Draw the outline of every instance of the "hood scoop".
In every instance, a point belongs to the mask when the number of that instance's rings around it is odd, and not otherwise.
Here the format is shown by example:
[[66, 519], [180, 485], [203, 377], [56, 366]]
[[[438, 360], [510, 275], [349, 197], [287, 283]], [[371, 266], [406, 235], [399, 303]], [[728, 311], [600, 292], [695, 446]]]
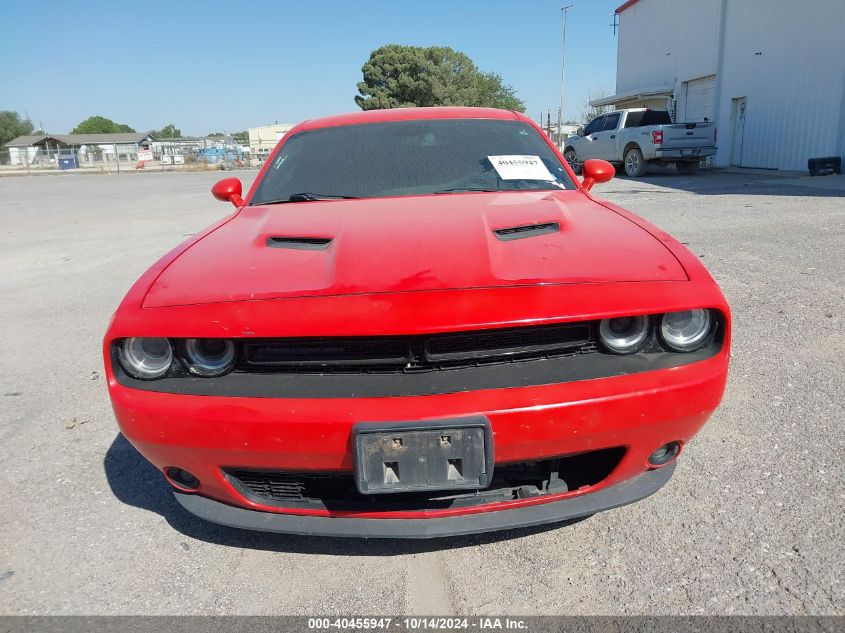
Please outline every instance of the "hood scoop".
[[279, 248], [297, 250], [324, 250], [328, 248], [331, 243], [333, 238], [310, 237], [290, 236], [271, 236], [266, 238], [266, 246], [272, 248]]
[[497, 238], [501, 241], [508, 241], [538, 236], [551, 233], [560, 232], [560, 225], [556, 222], [543, 223], [524, 225], [497, 229], [493, 231]]

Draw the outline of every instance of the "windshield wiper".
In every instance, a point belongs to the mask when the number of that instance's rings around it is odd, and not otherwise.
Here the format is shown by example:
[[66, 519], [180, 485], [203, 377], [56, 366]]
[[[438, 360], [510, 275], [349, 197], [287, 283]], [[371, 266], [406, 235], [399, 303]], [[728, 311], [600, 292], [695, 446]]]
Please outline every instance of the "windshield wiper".
[[475, 188], [456, 188], [440, 190], [433, 193], [440, 194], [458, 192], [497, 192], [501, 190], [497, 189], [486, 188], [477, 187]]
[[257, 203], [264, 205], [290, 203], [309, 201], [329, 200], [340, 199], [359, 199], [359, 197], [355, 196], [328, 194], [322, 194], [307, 192], [291, 194], [288, 198], [275, 200], [264, 201]]

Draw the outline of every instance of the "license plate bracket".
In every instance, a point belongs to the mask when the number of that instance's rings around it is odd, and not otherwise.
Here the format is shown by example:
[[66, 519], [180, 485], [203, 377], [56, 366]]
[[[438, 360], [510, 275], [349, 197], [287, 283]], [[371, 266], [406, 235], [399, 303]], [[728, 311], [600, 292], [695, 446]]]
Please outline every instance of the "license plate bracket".
[[365, 422], [353, 426], [353, 437], [355, 460], [355, 479], [358, 490], [363, 494], [379, 494], [441, 490], [480, 489], [489, 486], [492, 479], [494, 458], [492, 430], [488, 419], [483, 416], [415, 422]]

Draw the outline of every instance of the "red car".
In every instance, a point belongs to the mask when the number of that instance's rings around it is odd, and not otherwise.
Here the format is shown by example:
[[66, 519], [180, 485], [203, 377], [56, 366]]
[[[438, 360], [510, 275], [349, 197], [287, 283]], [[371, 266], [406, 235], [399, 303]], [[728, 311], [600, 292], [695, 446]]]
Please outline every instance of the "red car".
[[584, 516], [642, 499], [668, 482], [678, 455], [719, 404], [726, 384], [731, 314], [720, 290], [697, 258], [669, 235], [623, 209], [593, 196], [589, 188], [612, 177], [614, 167], [602, 161], [585, 161], [581, 183], [543, 132], [521, 113], [479, 108], [411, 108], [363, 112], [308, 121], [292, 129], [272, 152], [244, 199], [239, 181], [230, 177], [213, 186], [213, 196], [234, 203], [235, 212], [172, 250], [144, 274], [125, 296], [105, 336], [103, 351], [111, 400], [122, 433], [166, 478], [182, 506], [201, 518], [230, 526], [278, 532], [374, 537], [436, 537], [534, 525]]

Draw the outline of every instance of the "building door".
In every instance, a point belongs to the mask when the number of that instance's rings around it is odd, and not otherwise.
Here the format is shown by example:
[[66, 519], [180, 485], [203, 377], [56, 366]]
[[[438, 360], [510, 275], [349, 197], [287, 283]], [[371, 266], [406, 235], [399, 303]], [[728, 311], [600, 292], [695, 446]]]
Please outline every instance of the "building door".
[[736, 166], [742, 166], [742, 153], [744, 129], [746, 110], [746, 97], [732, 98], [732, 134], [731, 157], [730, 164]]
[[714, 121], [714, 108], [716, 77], [714, 74], [709, 76], [685, 82], [685, 100], [683, 122], [689, 122]]

